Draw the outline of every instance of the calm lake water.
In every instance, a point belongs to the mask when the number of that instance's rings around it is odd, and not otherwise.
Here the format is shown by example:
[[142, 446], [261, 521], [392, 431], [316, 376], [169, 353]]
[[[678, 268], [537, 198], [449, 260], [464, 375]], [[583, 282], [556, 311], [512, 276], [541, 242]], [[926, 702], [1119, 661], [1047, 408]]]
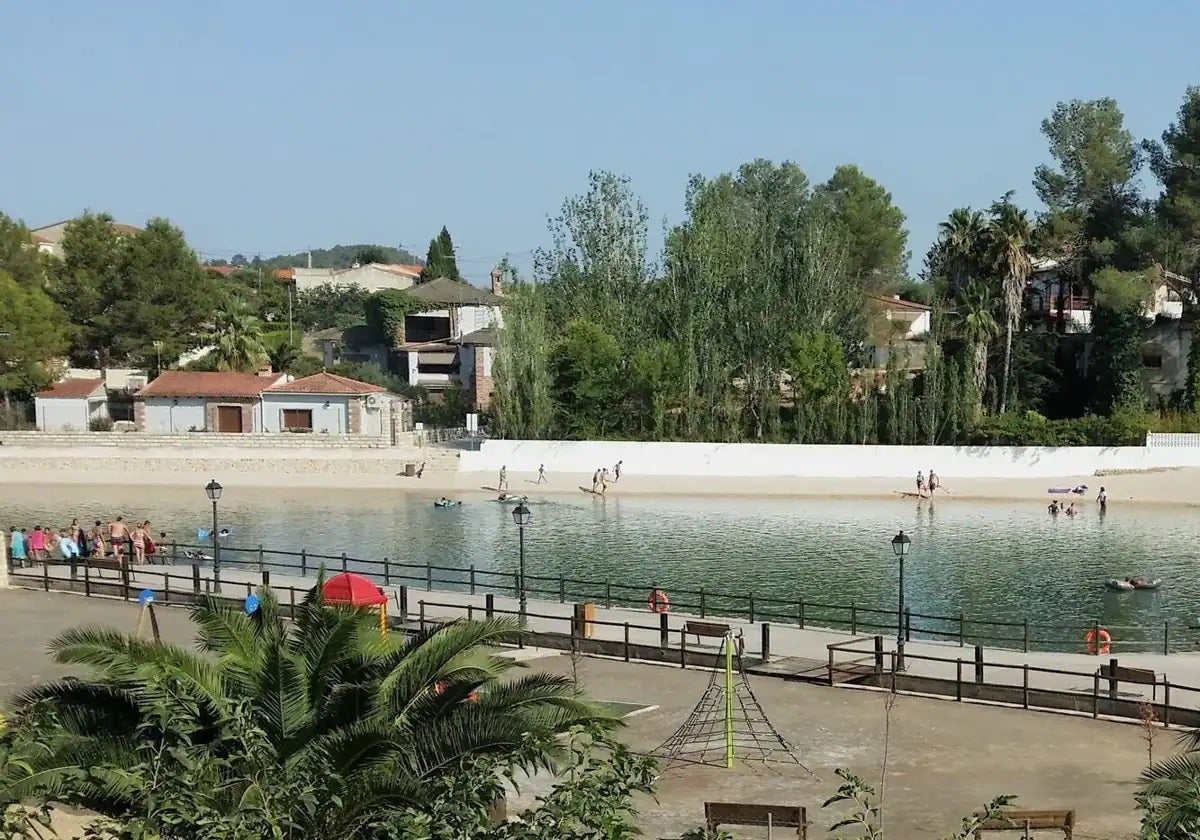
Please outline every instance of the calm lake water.
[[[614, 600], [642, 604], [652, 581], [669, 592], [677, 609], [697, 610], [698, 590], [704, 587], [707, 611], [746, 614], [752, 592], [757, 616], [774, 613], [795, 622], [801, 600], [809, 624], [848, 624], [852, 602], [857, 623], [894, 624], [898, 569], [889, 540], [901, 528], [913, 539], [906, 565], [906, 601], [915, 613], [1043, 624], [1144, 625], [1140, 638], [1161, 640], [1164, 620], [1181, 643], [1200, 611], [1196, 572], [1200, 509], [1115, 506], [1102, 518], [1089, 501], [1077, 519], [1051, 518], [1040, 500], [1028, 504], [867, 500], [630, 498], [599, 500], [581, 496], [531, 496], [532, 522], [525, 532], [528, 575], [546, 577], [530, 587], [557, 598], [559, 576], [595, 582], [591, 585], [567, 584], [567, 599], [605, 599], [605, 581]], [[475, 496], [458, 509], [434, 509], [432, 498], [401, 491], [273, 491], [227, 488], [220, 505], [220, 524], [236, 532], [228, 546], [275, 548], [436, 565], [465, 571], [438, 575], [465, 582], [467, 568], [511, 574], [517, 566], [518, 542], [510, 506]], [[211, 510], [201, 488], [188, 489], [5, 488], [0, 523], [63, 525], [72, 519], [146, 518], [181, 542], [196, 542], [195, 529], [210, 524]], [[1137, 574], [1164, 579], [1158, 592], [1111, 593], [1102, 581]], [[1076, 630], [1062, 630], [1052, 647], [1078, 648]], [[920, 622], [957, 637], [957, 622]], [[841, 611], [824, 610], [813, 603], [845, 605]], [[988, 631], [1023, 636], [1020, 627]], [[1053, 631], [1033, 631], [1046, 642]]]

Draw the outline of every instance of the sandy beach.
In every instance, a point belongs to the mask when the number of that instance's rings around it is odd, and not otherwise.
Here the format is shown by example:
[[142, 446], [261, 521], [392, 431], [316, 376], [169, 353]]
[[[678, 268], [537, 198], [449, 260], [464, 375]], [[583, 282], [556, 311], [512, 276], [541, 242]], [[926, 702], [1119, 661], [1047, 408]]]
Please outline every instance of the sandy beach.
[[[455, 460], [445, 459], [432, 464], [420, 479], [403, 476], [399, 461], [366, 458], [318, 463], [293, 459], [271, 461], [263, 458], [236, 460], [195, 458], [179, 459], [145, 457], [108, 462], [68, 457], [53, 460], [10, 458], [0, 459], [0, 486], [201, 486], [214, 476], [225, 483], [257, 488], [336, 489], [364, 489], [465, 497], [489, 496], [499, 480], [496, 473], [457, 472]], [[1046, 504], [1052, 498], [1072, 500], [1091, 506], [1100, 487], [1106, 486], [1111, 504], [1197, 505], [1200, 468], [1180, 468], [1102, 476], [1063, 476], [1058, 478], [1002, 479], [942, 475], [935, 501], [948, 504], [958, 500], [1033, 503]], [[638, 476], [635, 465], [627, 465], [621, 480], [608, 484], [607, 497], [656, 496], [838, 498], [866, 498], [916, 501], [914, 482], [897, 479], [780, 478], [708, 478], [693, 476]], [[535, 473], [509, 472], [509, 492], [534, 496], [581, 495], [591, 487], [591, 474], [560, 473], [547, 469], [547, 482], [537, 485]], [[1049, 495], [1048, 488], [1088, 485], [1086, 495]]]

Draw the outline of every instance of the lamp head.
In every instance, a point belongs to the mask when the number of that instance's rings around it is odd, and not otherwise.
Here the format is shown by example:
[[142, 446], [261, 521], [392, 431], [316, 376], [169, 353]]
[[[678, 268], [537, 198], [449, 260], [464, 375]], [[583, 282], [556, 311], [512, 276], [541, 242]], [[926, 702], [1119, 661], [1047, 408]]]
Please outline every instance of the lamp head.
[[205, 491], [208, 497], [212, 501], [216, 501], [220, 499], [223, 490], [222, 486], [213, 478], [205, 487]]
[[522, 501], [512, 511], [513, 520], [518, 527], [525, 527], [531, 521], [532, 515], [526, 504]]
[[896, 536], [892, 538], [891, 542], [895, 555], [899, 557], [904, 557], [907, 553], [911, 544], [911, 539], [901, 530]]

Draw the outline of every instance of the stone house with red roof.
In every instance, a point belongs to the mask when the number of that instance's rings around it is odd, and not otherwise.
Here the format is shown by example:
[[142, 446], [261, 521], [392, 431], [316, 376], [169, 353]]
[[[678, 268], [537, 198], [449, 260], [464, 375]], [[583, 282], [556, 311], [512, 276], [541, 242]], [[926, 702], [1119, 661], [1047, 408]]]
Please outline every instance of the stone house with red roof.
[[179, 434], [191, 432], [215, 432], [229, 434], [297, 433], [364, 436], [393, 439], [397, 433], [411, 430], [411, 411], [408, 401], [378, 386], [323, 371], [300, 379], [273, 373], [256, 374], [235, 372], [166, 371], [134, 395], [134, 419], [139, 430], [156, 434]]

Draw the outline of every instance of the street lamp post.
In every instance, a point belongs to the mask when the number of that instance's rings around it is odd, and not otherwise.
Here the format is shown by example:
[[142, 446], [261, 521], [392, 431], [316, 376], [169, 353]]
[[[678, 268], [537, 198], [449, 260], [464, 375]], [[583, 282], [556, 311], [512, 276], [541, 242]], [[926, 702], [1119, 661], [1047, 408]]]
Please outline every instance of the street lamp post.
[[218, 502], [224, 489], [214, 478], [205, 486], [205, 491], [212, 504], [212, 526], [211, 535], [213, 543], [213, 589], [215, 593], [221, 593], [220, 566], [221, 550], [218, 533]]
[[896, 669], [901, 671], [905, 669], [904, 654], [905, 637], [904, 626], [904, 601], [905, 597], [904, 580], [904, 567], [905, 557], [911, 545], [911, 539], [901, 530], [891, 541], [892, 548], [899, 561], [899, 593], [897, 623], [897, 652]]
[[519, 561], [518, 584], [519, 610], [519, 619], [522, 626], [526, 623], [527, 598], [526, 593], [524, 535], [525, 528], [532, 519], [532, 514], [523, 500], [512, 511], [513, 519], [518, 528], [519, 540]]

